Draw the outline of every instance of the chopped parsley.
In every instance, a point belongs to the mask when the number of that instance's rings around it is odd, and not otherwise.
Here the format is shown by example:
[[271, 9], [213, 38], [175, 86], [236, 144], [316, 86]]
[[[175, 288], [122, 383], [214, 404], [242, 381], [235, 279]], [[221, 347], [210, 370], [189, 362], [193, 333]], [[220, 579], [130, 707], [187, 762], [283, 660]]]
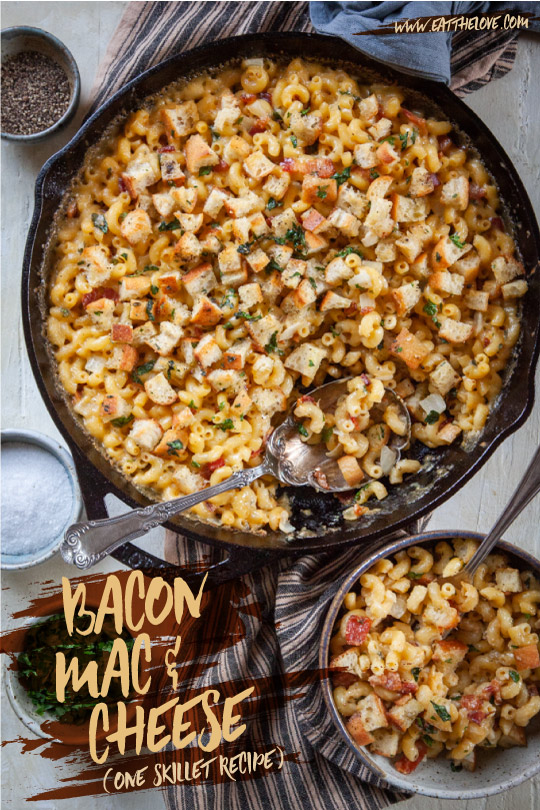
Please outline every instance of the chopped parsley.
[[198, 469], [199, 469], [201, 465], [199, 463], [192, 459], [191, 462], [192, 466], [193, 466]]
[[426, 415], [425, 420], [424, 420], [426, 424], [434, 424], [439, 420], [440, 414], [440, 413], [434, 410], [432, 410]]
[[295, 249], [299, 250], [302, 248], [306, 247], [305, 231], [299, 224], [295, 224], [286, 232], [285, 237], [286, 241], [289, 241], [293, 243]]
[[290, 136], [290, 139], [293, 146], [295, 149], [297, 146], [297, 138], [294, 134]]
[[193, 399], [192, 399], [189, 404], [188, 407], [193, 410], [197, 410], [197, 406], [195, 404]]
[[461, 772], [463, 767], [462, 764], [451, 762], [450, 767], [452, 772]]
[[403, 151], [407, 147], [408, 139], [408, 133], [404, 133], [399, 135], [399, 139], [401, 144], [401, 150]]
[[266, 271], [268, 272], [273, 270], [279, 272], [279, 273], [283, 272], [283, 269], [277, 262], [274, 258], [272, 258], [267, 266]]
[[198, 173], [200, 177], [203, 176], [209, 175], [212, 171], [212, 166], [204, 166], [199, 169], [199, 173]]
[[423, 572], [410, 571], [407, 573], [407, 577], [411, 579], [419, 579], [423, 577]]
[[145, 266], [142, 270], [138, 270], [132, 275], [137, 276], [141, 275], [144, 273], [150, 272], [154, 272], [159, 270], [159, 267], [156, 265], [150, 264]]
[[355, 95], [349, 90], [339, 90], [338, 92], [342, 95], [348, 95], [352, 97], [355, 101], [361, 101], [363, 97], [356, 95]]
[[321, 199], [325, 199], [327, 196], [327, 186], [319, 186], [316, 193], [317, 197]]
[[414, 667], [413, 669], [412, 667], [411, 673], [413, 676], [415, 681], [418, 682], [420, 673], [421, 671], [420, 667]]
[[120, 255], [113, 258], [111, 263], [116, 266], [116, 265], [125, 263], [127, 261], [128, 255], [127, 253], [121, 253]]
[[243, 120], [243, 116], [239, 116], [234, 122], [235, 125], [237, 125], [241, 124]]
[[268, 210], [272, 210], [275, 208], [283, 205], [283, 201], [277, 201], [274, 197], [270, 197], [268, 201], [266, 206]]
[[354, 501], [356, 502], [360, 501], [361, 493], [370, 485], [369, 482], [360, 487], [356, 493], [354, 497]]
[[184, 448], [183, 442], [178, 439], [167, 443], [168, 450], [167, 451], [168, 455], [178, 456], [178, 451]]
[[61, 315], [64, 317], [69, 317], [70, 313], [70, 310], [64, 307], [62, 307], [60, 311], [61, 311]]
[[217, 427], [223, 431], [226, 431], [231, 429], [234, 427], [234, 423], [232, 419], [228, 418], [224, 420], [224, 421], [217, 425]]
[[159, 232], [176, 230], [181, 228], [181, 224], [176, 217], [169, 222], [162, 221], [159, 226], [158, 229]]
[[220, 135], [215, 129], [211, 127], [210, 129], [212, 136], [212, 140], [214, 141], [220, 139], [221, 136]]
[[449, 713], [445, 707], [439, 704], [437, 704], [433, 701], [430, 701], [440, 719], [444, 722], [450, 721], [451, 717]]
[[304, 109], [300, 112], [301, 116], [306, 116], [310, 111], [310, 107], [308, 107]]
[[372, 179], [376, 179], [380, 176], [378, 172], [374, 169], [372, 168], [370, 171], [370, 178]]
[[392, 135], [385, 138], [381, 139], [380, 143], [385, 142], [389, 142], [391, 146], [394, 146], [395, 144], [395, 137], [396, 136]]
[[310, 359], [308, 363], [309, 367], [314, 367], [314, 362]]
[[437, 328], [441, 328], [441, 323], [437, 318], [438, 310], [437, 305], [430, 301], [423, 307], [423, 311], [430, 316], [434, 324]]
[[157, 295], [159, 292], [159, 287], [155, 285], [151, 285], [150, 291], [153, 296]]
[[317, 289], [317, 285], [315, 279], [314, 279], [311, 277], [309, 277], [308, 280], [312, 287], [316, 292]]
[[306, 428], [303, 424], [299, 423], [297, 426], [298, 431], [302, 436], [308, 438], [309, 434]]
[[449, 238], [454, 244], [457, 248], [462, 249], [465, 247], [465, 243], [460, 240], [458, 235], [459, 234], [455, 233], [451, 235], [450, 234]]
[[128, 424], [134, 419], [133, 414], [129, 414], [129, 415], [121, 417], [116, 418], [111, 420], [111, 424], [117, 427], [123, 427]]
[[283, 120], [281, 112], [277, 109], [274, 109], [272, 115], [273, 120], [277, 121], [282, 122]]
[[146, 309], [146, 313], [150, 321], [155, 321], [155, 316], [154, 318], [153, 309], [154, 303], [150, 298], [147, 302]]
[[250, 253], [252, 245], [253, 245], [255, 240], [250, 241], [252, 242], [247, 242], [242, 244], [237, 247], [237, 252], [243, 255], [247, 255]]
[[236, 317], [241, 318], [248, 321], [256, 321], [261, 319], [262, 315], [261, 314], [257, 315], [253, 315], [244, 311], [241, 310], [236, 313]]
[[509, 672], [509, 676], [513, 682], [518, 683], [520, 679], [520, 677], [518, 673], [514, 670], [510, 670]]
[[93, 213], [91, 216], [94, 226], [105, 234], [108, 232], [108, 225], [104, 215], [100, 213]]
[[350, 178], [351, 168], [347, 167], [341, 171], [343, 172], [336, 172], [331, 178], [336, 180], [338, 187], [348, 180]]
[[327, 443], [329, 441], [333, 434], [333, 427], [327, 427], [324, 427], [321, 433], [321, 437], [323, 442]]
[[353, 253], [357, 255], [361, 258], [363, 258], [363, 254], [361, 250], [354, 246], [350, 245], [345, 248], [336, 254], [336, 257], [345, 257]]
[[132, 379], [135, 383], [142, 384], [141, 376], [146, 374], [150, 372], [153, 368], [155, 364], [155, 360], [152, 360], [138, 367], [132, 371]]
[[265, 351], [268, 353], [276, 352], [279, 356], [284, 354], [283, 350], [282, 350], [277, 347], [277, 330], [272, 335], [268, 343], [264, 347]]

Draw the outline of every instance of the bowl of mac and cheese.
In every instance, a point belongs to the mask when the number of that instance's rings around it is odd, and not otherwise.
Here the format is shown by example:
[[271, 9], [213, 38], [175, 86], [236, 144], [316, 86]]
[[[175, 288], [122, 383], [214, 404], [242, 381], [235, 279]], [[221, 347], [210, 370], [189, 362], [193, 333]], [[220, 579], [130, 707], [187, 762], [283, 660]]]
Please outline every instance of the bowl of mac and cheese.
[[466, 532], [434, 532], [401, 540], [372, 555], [347, 577], [334, 599], [325, 623], [320, 653], [324, 696], [338, 729], [353, 752], [372, 770], [396, 787], [443, 798], [474, 798], [494, 794], [529, 778], [540, 769], [538, 742], [540, 734], [540, 667], [539, 638], [540, 564], [533, 556], [502, 541], [479, 568], [470, 583], [464, 582], [457, 588], [448, 582], [439, 585], [436, 579], [456, 575], [472, 555], [483, 535]]
[[[305, 37], [306, 58], [298, 58], [297, 38], [277, 34], [275, 58], [265, 37], [248, 37], [216, 68], [226, 42], [173, 59], [141, 76], [93, 117], [66, 151], [68, 170], [54, 157], [38, 181], [43, 194], [39, 235], [54, 220], [46, 248], [37, 237], [30, 244], [31, 268], [24, 282], [31, 311], [37, 287], [48, 342], [44, 346], [34, 310], [29, 312], [33, 366], [50, 408], [67, 433], [114, 492], [138, 504], [186, 495], [260, 462], [270, 432], [312, 388], [332, 379], [363, 376], [366, 389], [391, 388], [406, 404], [411, 416], [413, 445], [395, 470], [388, 448], [390, 430], [365, 430], [361, 403], [347, 409], [319, 434], [353, 480], [349, 499], [283, 487], [271, 476], [196, 506], [173, 524], [194, 537], [269, 548], [312, 547], [383, 535], [433, 508], [465, 482], [502, 438], [527, 416], [529, 389], [512, 385], [526, 378], [535, 358], [537, 326], [531, 323], [536, 278], [530, 272], [534, 239], [518, 247], [511, 223], [517, 205], [523, 222], [529, 223], [526, 199], [520, 193], [507, 209], [494, 176], [504, 168], [501, 188], [511, 197], [520, 183], [499, 146], [479, 152], [466, 129], [485, 145], [487, 129], [444, 88], [428, 85], [436, 100], [421, 95], [412, 79], [361, 64], [364, 57], [351, 50], [351, 63], [337, 64], [328, 38]], [[312, 430], [313, 420], [298, 417], [300, 436]], [[59, 198], [58, 172], [65, 173]]]

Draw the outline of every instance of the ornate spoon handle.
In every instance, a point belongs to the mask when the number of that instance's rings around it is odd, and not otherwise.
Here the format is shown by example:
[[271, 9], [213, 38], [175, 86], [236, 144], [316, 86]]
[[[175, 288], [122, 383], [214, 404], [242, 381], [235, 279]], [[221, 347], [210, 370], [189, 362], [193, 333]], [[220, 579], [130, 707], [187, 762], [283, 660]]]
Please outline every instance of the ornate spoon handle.
[[150, 530], [166, 522], [170, 517], [214, 496], [233, 489], [245, 486], [268, 472], [268, 468], [264, 463], [254, 468], [246, 469], [234, 474], [220, 483], [197, 492], [169, 501], [150, 505], [144, 508], [135, 509], [116, 517], [73, 524], [66, 532], [60, 549], [63, 559], [81, 569], [90, 568], [122, 544], [140, 537]]

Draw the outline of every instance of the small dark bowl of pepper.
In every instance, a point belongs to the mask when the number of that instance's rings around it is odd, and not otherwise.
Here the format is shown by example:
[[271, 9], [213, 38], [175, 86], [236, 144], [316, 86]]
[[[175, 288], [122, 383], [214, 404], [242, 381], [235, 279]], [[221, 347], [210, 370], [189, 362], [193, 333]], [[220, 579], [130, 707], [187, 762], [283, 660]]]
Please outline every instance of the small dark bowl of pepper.
[[53, 35], [41, 29], [25, 26], [17, 26], [1, 30], [2, 61], [2, 139], [33, 143], [44, 139], [60, 130], [73, 118], [80, 99], [80, 75], [74, 57], [64, 44]]

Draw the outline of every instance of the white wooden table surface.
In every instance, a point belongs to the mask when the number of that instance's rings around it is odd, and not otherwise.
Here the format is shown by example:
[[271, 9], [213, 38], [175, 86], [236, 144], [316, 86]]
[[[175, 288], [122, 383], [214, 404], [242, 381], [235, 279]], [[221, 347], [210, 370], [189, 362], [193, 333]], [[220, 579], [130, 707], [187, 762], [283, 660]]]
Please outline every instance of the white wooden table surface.
[[[19, 304], [21, 267], [26, 230], [32, 213], [34, 180], [43, 162], [75, 132], [86, 108], [95, 71], [126, 3], [119, 2], [3, 2], [2, 7], [2, 28], [19, 24], [33, 25], [52, 32], [67, 44], [77, 60], [83, 81], [80, 111], [68, 129], [46, 143], [28, 147], [2, 141], [2, 363], [3, 367], [2, 428], [33, 428], [61, 440], [41, 400], [26, 356]], [[468, 97], [466, 102], [482, 117], [514, 161], [537, 211], [540, 207], [540, 97], [540, 42], [529, 35], [521, 38], [517, 62], [510, 74]], [[530, 418], [523, 428], [506, 441], [467, 487], [434, 513], [429, 528], [459, 528], [486, 531], [511, 493], [540, 438], [540, 405], [538, 401]], [[20, 747], [12, 744], [3, 749], [2, 766], [3, 807], [19, 810], [28, 794], [52, 787], [51, 762], [28, 753], [24, 758], [24, 780], [21, 776]], [[401, 805], [404, 810], [485, 810], [514, 810], [534, 810], [540, 807], [540, 778], [485, 801], [469, 802], [414, 798]], [[38, 591], [40, 582], [74, 574], [58, 557], [35, 570], [3, 574], [3, 605], [4, 627], [9, 626], [9, 613], [25, 605], [32, 594]], [[98, 804], [110, 810], [152, 810], [163, 807], [163, 800], [156, 790], [108, 798], [104, 801], [81, 799], [69, 803], [79, 810], [93, 810]], [[506, 538], [540, 556], [540, 499], [536, 500], [508, 531]], [[27, 733], [6, 702], [2, 712], [3, 739], [12, 740]], [[38, 810], [63, 810], [68, 803], [47, 800], [32, 804]], [[156, 532], [141, 545], [157, 548], [162, 544], [162, 533]], [[106, 562], [100, 566], [103, 571], [112, 570], [119, 565]], [[535, 380], [540, 390], [540, 372]], [[62, 775], [69, 776], [69, 766]]]

